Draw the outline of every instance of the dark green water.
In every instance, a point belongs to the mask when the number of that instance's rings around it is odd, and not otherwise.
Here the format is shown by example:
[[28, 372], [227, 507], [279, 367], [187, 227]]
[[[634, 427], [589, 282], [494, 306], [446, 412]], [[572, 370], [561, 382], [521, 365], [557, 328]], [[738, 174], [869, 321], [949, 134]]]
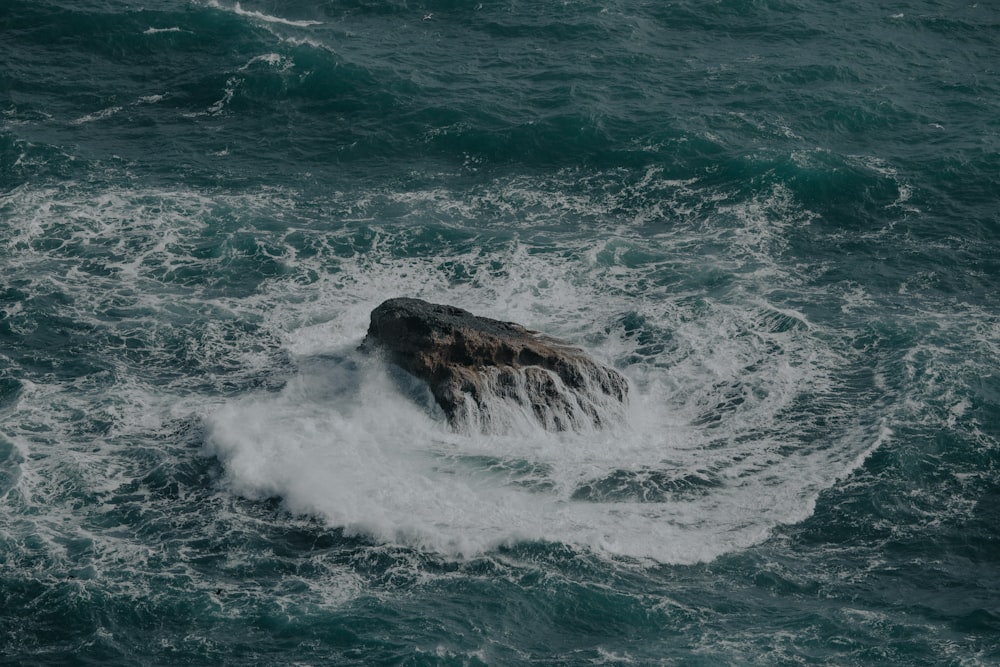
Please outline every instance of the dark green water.
[[[913, 2], [365, 2], [9, 0], [0, 5], [0, 665], [632, 664], [641, 665], [991, 665], [1000, 661], [1000, 12], [992, 3]], [[375, 305], [400, 294], [445, 302], [567, 338], [626, 374], [632, 387], [627, 423], [605, 432], [554, 434], [523, 426], [501, 435], [454, 434], [423, 396], [377, 360], [356, 353]]]

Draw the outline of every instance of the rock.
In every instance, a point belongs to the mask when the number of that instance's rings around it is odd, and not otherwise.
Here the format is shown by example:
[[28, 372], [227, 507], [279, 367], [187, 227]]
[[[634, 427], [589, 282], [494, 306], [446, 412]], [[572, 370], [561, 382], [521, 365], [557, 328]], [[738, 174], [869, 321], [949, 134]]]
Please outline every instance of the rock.
[[512, 323], [481, 317], [452, 306], [434, 304], [411, 298], [393, 298], [381, 304], [371, 313], [371, 323], [361, 348], [364, 352], [382, 351], [389, 360], [426, 382], [453, 427], [489, 431], [503, 430], [519, 418], [533, 419], [552, 431], [598, 428], [623, 417], [628, 388], [626, 379], [616, 371], [594, 362], [580, 349]]

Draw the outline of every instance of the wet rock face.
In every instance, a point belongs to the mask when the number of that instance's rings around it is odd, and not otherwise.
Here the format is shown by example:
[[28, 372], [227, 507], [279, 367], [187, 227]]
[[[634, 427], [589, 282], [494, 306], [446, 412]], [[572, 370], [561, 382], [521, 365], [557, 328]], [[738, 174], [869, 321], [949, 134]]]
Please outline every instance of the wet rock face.
[[531, 418], [553, 431], [599, 428], [622, 417], [629, 387], [624, 377], [616, 371], [596, 363], [577, 348], [512, 323], [477, 316], [459, 308], [408, 298], [393, 298], [381, 304], [371, 313], [371, 323], [361, 348], [366, 351], [383, 351], [388, 359], [428, 384], [435, 399], [454, 427], [488, 431], [502, 430], [512, 419]]

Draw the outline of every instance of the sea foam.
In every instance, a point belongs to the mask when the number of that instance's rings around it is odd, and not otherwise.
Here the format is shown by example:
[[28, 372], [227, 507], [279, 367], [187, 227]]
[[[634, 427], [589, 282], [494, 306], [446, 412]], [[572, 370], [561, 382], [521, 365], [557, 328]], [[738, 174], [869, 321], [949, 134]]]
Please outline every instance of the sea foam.
[[208, 6], [218, 9], [231, 12], [240, 16], [250, 18], [268, 23], [280, 24], [295, 27], [308, 27], [323, 24], [319, 21], [307, 20], [294, 20], [276, 16], [257, 11], [244, 9], [238, 1], [231, 7], [225, 5], [215, 0], [209, 0]]
[[[606, 271], [602, 253], [537, 255], [517, 243], [490, 252], [480, 248], [450, 258], [476, 276], [475, 287], [450, 284], [440, 259], [360, 257], [342, 262], [341, 271], [309, 301], [286, 311], [286, 343], [298, 367], [280, 393], [238, 398], [210, 416], [206, 453], [218, 457], [226, 470], [226, 488], [247, 497], [280, 497], [291, 512], [317, 515], [334, 525], [384, 541], [455, 555], [475, 555], [515, 541], [555, 540], [610, 554], [672, 562], [700, 562], [765, 539], [776, 526], [808, 517], [818, 494], [863, 461], [859, 454], [876, 441], [877, 431], [842, 414], [843, 430], [828, 437], [815, 435], [800, 410], [836, 409], [839, 399], [835, 371], [845, 360], [822, 342], [816, 326], [795, 310], [771, 306], [761, 298], [740, 305], [679, 300], [635, 306], [622, 292], [635, 277], [631, 270]], [[509, 419], [510, 433], [453, 433], [424, 388], [399, 371], [354, 352], [367, 327], [367, 314], [382, 296], [402, 291], [434, 301], [453, 300], [457, 305], [574, 340], [622, 368], [635, 388], [624, 424], [605, 432], [551, 433], [525, 420]], [[647, 336], [664, 336], [668, 346], [642, 344]], [[759, 258], [767, 253], [760, 238], [748, 250]], [[495, 271], [495, 266], [517, 267], [517, 272]], [[816, 405], [800, 406], [807, 394]]]
[[[525, 239], [483, 236], [450, 240], [442, 226], [434, 255], [410, 252], [429, 219], [467, 218], [494, 201], [546, 201], [542, 193], [519, 181], [465, 198], [439, 190], [393, 195], [410, 202], [414, 225], [379, 226], [378, 197], [336, 202], [342, 230], [315, 223], [287, 192], [276, 190], [225, 199], [194, 192], [81, 191], [77, 201], [63, 194], [58, 207], [44, 190], [24, 187], [5, 198], [22, 220], [10, 242], [22, 245], [20, 271], [73, 259], [83, 246], [91, 253], [89, 273], [74, 265], [60, 277], [61, 311], [121, 345], [115, 395], [119, 433], [150, 432], [164, 407], [204, 424], [202, 453], [222, 463], [220, 488], [237, 498], [279, 498], [288, 510], [373, 539], [453, 555], [475, 555], [518, 541], [554, 541], [602, 553], [671, 562], [699, 562], [765, 540], [777, 526], [807, 518], [819, 494], [863, 463], [865, 453], [888, 436], [870, 416], [858, 414], [841, 373], [855, 363], [827, 328], [799, 310], [747, 292], [734, 299], [668, 289], [674, 273], [697, 284], [706, 254], [687, 252], [692, 244], [716, 243], [712, 230], [683, 227], [649, 240], [628, 229], [584, 242], [578, 237], [537, 237], [536, 213], [503, 225]], [[452, 432], [423, 387], [394, 368], [357, 353], [372, 309], [389, 294], [445, 302], [564, 338], [625, 373], [633, 389], [624, 421], [608, 431], [555, 434], [525, 422], [493, 434]], [[780, 192], [725, 211], [748, 229], [729, 238], [730, 255], [717, 259], [716, 271], [752, 266], [751, 283], [789, 282], [788, 270], [775, 262], [792, 203]], [[21, 440], [20, 487], [44, 486], [27, 430]], [[610, 203], [575, 198], [548, 204], [587, 223]], [[282, 236], [246, 229], [247, 214], [254, 219], [284, 218]], [[220, 271], [235, 271], [236, 262], [258, 281], [237, 286], [219, 280]], [[193, 255], [210, 217], [216, 230], [210, 254], [200, 259]], [[34, 408], [19, 419], [44, 418], [46, 429], [64, 429], [60, 415]], [[107, 456], [81, 453], [71, 460], [85, 471], [105, 464]], [[697, 183], [649, 184], [687, 198]], [[16, 315], [11, 326], [36, 326]], [[179, 358], [192, 370], [177, 376]], [[155, 409], [142, 396], [156, 394]], [[365, 252], [344, 250], [360, 242]], [[141, 376], [128, 368], [140, 362]]]

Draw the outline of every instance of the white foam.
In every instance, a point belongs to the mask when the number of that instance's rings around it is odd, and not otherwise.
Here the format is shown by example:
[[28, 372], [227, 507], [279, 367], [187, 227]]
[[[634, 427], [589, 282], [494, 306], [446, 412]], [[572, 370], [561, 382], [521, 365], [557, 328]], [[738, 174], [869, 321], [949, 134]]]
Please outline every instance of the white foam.
[[[840, 339], [793, 308], [768, 303], [766, 286], [792, 282], [774, 258], [782, 253], [783, 216], [798, 216], [787, 193], [766, 194], [745, 207], [731, 205], [719, 213], [745, 225], [724, 238], [727, 256], [698, 253], [698, 243], [721, 244], [712, 220], [647, 239], [624, 228], [613, 234], [561, 237], [557, 243], [518, 241], [564, 215], [591, 224], [623, 206], [615, 198], [551, 197], [522, 180], [460, 197], [439, 189], [391, 195], [392, 205], [404, 203], [413, 224], [378, 225], [380, 195], [333, 198], [340, 230], [310, 218], [311, 209], [279, 189], [229, 197], [191, 192], [109, 190], [97, 194], [69, 183], [57, 192], [25, 185], [3, 196], [0, 207], [19, 222], [4, 235], [7, 254], [18, 262], [4, 270], [39, 276], [68, 297], [65, 316], [142, 343], [146, 368], [180, 355], [212, 371], [154, 386], [123, 363], [112, 389], [97, 386], [92, 393], [113, 404], [116, 435], [155, 433], [158, 420], [169, 414], [204, 415], [209, 432], [205, 452], [223, 462], [225, 490], [252, 498], [280, 496], [289, 509], [377, 539], [452, 554], [473, 555], [516, 540], [553, 540], [602, 552], [676, 563], [706, 560], [765, 539], [776, 526], [808, 517], [819, 493], [855, 468], [880, 436], [837, 394], [836, 371], [849, 362], [826, 341]], [[374, 305], [398, 294], [449, 303], [568, 339], [626, 372], [633, 386], [627, 423], [610, 431], [555, 434], [527, 426], [507, 435], [453, 434], [422, 388], [408, 384], [379, 361], [356, 354]], [[138, 474], [114, 451], [62, 453], [59, 461], [31, 456], [40, 433], [66, 434], [71, 409], [93, 410], [88, 398], [63, 410], [58, 386], [27, 391], [18, 419], [24, 430], [15, 441], [27, 463], [18, 486], [41, 499], [58, 495], [60, 480], [75, 474], [105, 494]], [[192, 256], [210, 221], [224, 238], [227, 221], [218, 210], [240, 211], [240, 228], [249, 220], [283, 218], [284, 235], [258, 231], [256, 237], [287, 269], [243, 296], [226, 296], [170, 280], [175, 271], [225, 261]], [[652, 271], [700, 271], [707, 255], [731, 272], [761, 263], [768, 270], [743, 273], [748, 293], [730, 301], [677, 292], [645, 278]], [[470, 221], [503, 200], [530, 203], [481, 226], [481, 237], [449, 237], [445, 226], [431, 253], [417, 254], [413, 240], [426, 232], [426, 219]], [[796, 405], [804, 395], [841, 427], [806, 435]], [[237, 380], [267, 376], [289, 379], [282, 390], [220, 398]], [[650, 172], [645, 186], [691, 198], [697, 182], [671, 183]], [[169, 328], [195, 319], [204, 323], [179, 351]], [[108, 275], [88, 273], [79, 266], [77, 250], [86, 246]], [[136, 311], [117, 325], [101, 318], [114, 306]], [[351, 254], [336, 245], [350, 243], [362, 230], [364, 250]], [[61, 239], [64, 247], [37, 246], [41, 239]]]
[[217, 9], [231, 12], [240, 16], [250, 18], [268, 23], [280, 24], [295, 27], [309, 27], [323, 24], [319, 21], [305, 20], [292, 20], [263, 13], [264, 12], [243, 9], [240, 2], [236, 2], [231, 8], [215, 0], [209, 0], [208, 6]]
[[79, 125], [94, 122], [108, 118], [118, 113], [122, 110], [121, 106], [111, 106], [97, 112], [83, 116], [72, 121], [72, 124]]
[[226, 82], [223, 94], [221, 98], [208, 107], [206, 111], [207, 115], [219, 115], [231, 101], [237, 88], [243, 83], [243, 79], [231, 77]]
[[[517, 242], [497, 252], [476, 248], [448, 257], [476, 277], [468, 284], [451, 284], [439, 258], [391, 259], [391, 250], [341, 262], [341, 272], [321, 281], [311, 300], [279, 316], [286, 323], [287, 345], [301, 360], [324, 353], [336, 361], [307, 365], [281, 394], [240, 399], [212, 416], [209, 449], [226, 467], [228, 489], [253, 497], [279, 495], [294, 512], [305, 512], [377, 538], [454, 554], [476, 554], [516, 540], [554, 540], [612, 553], [671, 562], [698, 562], [764, 540], [775, 526], [807, 518], [819, 493], [858, 464], [859, 451], [848, 442], [801, 445], [795, 425], [781, 416], [804, 391], [823, 396], [833, 391], [829, 375], [841, 360], [818, 345], [811, 332], [816, 327], [800, 312], [766, 304], [713, 305], [698, 318], [675, 304], [652, 302], [641, 314], [673, 334], [676, 349], [658, 361], [668, 367], [642, 364], [626, 367], [634, 387], [627, 426], [606, 432], [555, 434], [521, 427], [511, 436], [452, 433], [425, 394], [393, 381], [387, 368], [352, 352], [363, 336], [369, 310], [383, 297], [404, 294], [453, 303], [486, 315], [514, 320], [577, 341], [590, 340], [591, 351], [601, 359], [622, 358], [636, 345], [607, 329], [612, 320], [637, 305], [617, 290], [634, 278], [629, 271], [606, 273], [600, 262], [583, 261], [587, 255], [537, 255]], [[727, 390], [741, 401], [733, 407], [720, 405]], [[770, 322], [780, 317], [791, 324], [775, 328]], [[713, 426], [695, 423], [720, 414]], [[425, 192], [424, 202], [445, 195]], [[606, 490], [580, 494], [603, 484]], [[506, 268], [491, 275], [491, 264]]]
[[[291, 511], [318, 514], [334, 524], [386, 540], [453, 554], [475, 555], [504, 543], [521, 540], [555, 540], [611, 553], [678, 563], [706, 560], [764, 539], [775, 525], [804, 519], [811, 513], [816, 494], [832, 480], [824, 477], [823, 467], [837, 460], [826, 451], [778, 456], [779, 443], [766, 439], [732, 450], [710, 451], [689, 426], [652, 416], [649, 395], [641, 397], [636, 428], [602, 434], [519, 433], [516, 437], [455, 435], [425, 407], [401, 394], [382, 369], [372, 369], [350, 380], [356, 392], [338, 396], [329, 388], [317, 391], [316, 384], [341, 382], [332, 367], [299, 378], [278, 397], [250, 399], [231, 404], [212, 417], [208, 452], [219, 457], [227, 471], [227, 487], [249, 497], [281, 496]], [[709, 476], [716, 467], [720, 478], [706, 492], [643, 503], [639, 496], [606, 502], [577, 497], [578, 488], [623, 471], [639, 479], [647, 472], [680, 478], [698, 470]], [[745, 459], [734, 466], [734, 456]]]
[[913, 193], [913, 187], [900, 176], [897, 169], [882, 159], [874, 156], [852, 156], [852, 159], [859, 161], [864, 167], [878, 174], [891, 180], [897, 188], [898, 195], [894, 202], [885, 208], [897, 207], [911, 213], [920, 213], [919, 209], [908, 203]]
[[259, 63], [284, 71], [294, 66], [291, 60], [277, 53], [270, 53], [256, 56], [239, 68], [239, 71], [245, 71]]

